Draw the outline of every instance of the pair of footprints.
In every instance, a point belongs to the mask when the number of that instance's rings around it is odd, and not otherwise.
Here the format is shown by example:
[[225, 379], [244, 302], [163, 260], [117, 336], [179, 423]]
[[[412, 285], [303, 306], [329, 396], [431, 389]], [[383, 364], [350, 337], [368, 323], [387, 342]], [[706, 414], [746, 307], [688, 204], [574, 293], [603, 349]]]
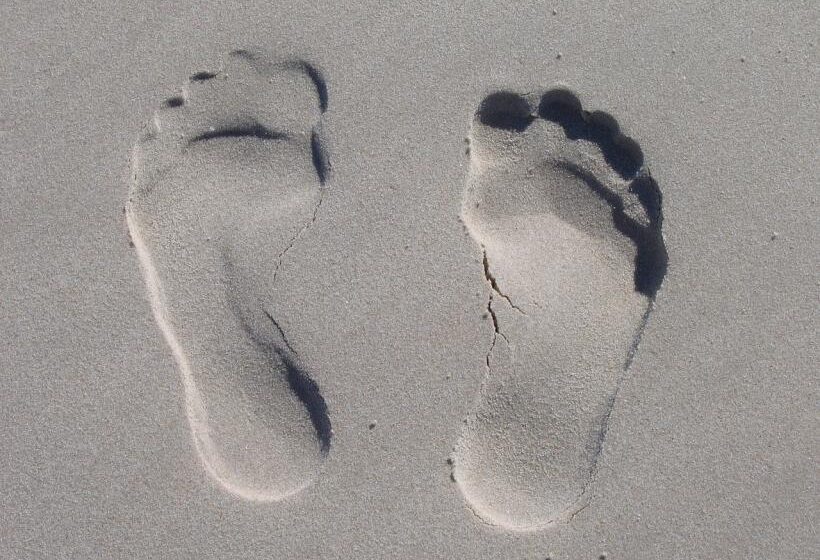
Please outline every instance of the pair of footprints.
[[[564, 89], [539, 94], [494, 93], [483, 100], [472, 121], [469, 142], [470, 163], [461, 218], [482, 252], [488, 295], [486, 317], [493, 331], [486, 353], [486, 378], [450, 459], [453, 475], [470, 509], [488, 523], [514, 529], [537, 529], [576, 512], [593, 477], [618, 385], [631, 360], [666, 269], [659, 190], [644, 167], [639, 146], [621, 134], [609, 115], [583, 111], [577, 99]], [[275, 501], [297, 493], [316, 479], [332, 446], [332, 403], [328, 406], [276, 318], [275, 283], [283, 258], [318, 217], [329, 167], [322, 141], [322, 116], [327, 106], [327, 89], [317, 69], [299, 60], [274, 60], [246, 51], [235, 51], [222, 71], [195, 73], [180, 96], [166, 100], [133, 152], [133, 181], [126, 209], [128, 228], [139, 257], [155, 317], [181, 371], [190, 426], [197, 451], [207, 472], [231, 493], [250, 500]]]

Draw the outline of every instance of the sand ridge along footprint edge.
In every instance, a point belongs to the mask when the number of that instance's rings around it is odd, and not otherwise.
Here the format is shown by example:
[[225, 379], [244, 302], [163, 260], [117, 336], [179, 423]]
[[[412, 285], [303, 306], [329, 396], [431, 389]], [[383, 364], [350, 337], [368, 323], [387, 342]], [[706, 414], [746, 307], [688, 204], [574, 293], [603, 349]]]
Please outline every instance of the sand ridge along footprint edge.
[[139, 260], [155, 320], [171, 350], [181, 376], [187, 415], [195, 448], [207, 473], [231, 494], [253, 501], [277, 501], [297, 493], [315, 481], [330, 451], [333, 432], [327, 404], [301, 357], [306, 350], [286, 334], [294, 313], [287, 305], [287, 294], [278, 293], [276, 279], [286, 259], [318, 217], [330, 168], [321, 130], [328, 101], [327, 86], [318, 68], [300, 59], [275, 57], [259, 52], [238, 49], [228, 54], [222, 70], [195, 72], [179, 94], [165, 100], [132, 150], [132, 181], [125, 209], [126, 224]]
[[451, 457], [452, 475], [472, 512], [483, 522], [513, 530], [538, 530], [569, 519], [584, 507], [620, 384], [630, 366], [667, 269], [668, 258], [662, 234], [662, 198], [637, 142], [622, 134], [615, 119], [604, 112], [584, 110], [577, 96], [564, 87], [524, 95], [502, 90], [486, 96], [473, 116], [468, 142], [470, 163], [460, 218], [481, 251], [488, 298], [485, 317], [492, 329], [486, 357], [486, 376]]

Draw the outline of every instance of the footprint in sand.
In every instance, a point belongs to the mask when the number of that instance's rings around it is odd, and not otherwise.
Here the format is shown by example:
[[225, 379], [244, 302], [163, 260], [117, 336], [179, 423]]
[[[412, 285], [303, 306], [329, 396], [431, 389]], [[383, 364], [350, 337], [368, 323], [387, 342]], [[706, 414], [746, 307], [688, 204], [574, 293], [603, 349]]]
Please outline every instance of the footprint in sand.
[[325, 401], [301, 362], [298, 344], [287, 336], [287, 314], [279, 315], [287, 299], [277, 298], [276, 279], [287, 253], [317, 218], [328, 168], [322, 146], [320, 124], [327, 102], [326, 88], [317, 69], [300, 60], [271, 60], [255, 53], [239, 51], [229, 54], [226, 67], [218, 73], [202, 72], [193, 75], [181, 95], [166, 100], [134, 149], [132, 183], [126, 208], [127, 225], [141, 264], [155, 318], [177, 362], [185, 392], [187, 412], [196, 449], [207, 472], [231, 493], [252, 500], [279, 500], [301, 490], [315, 479], [330, 449], [332, 432]]
[[488, 523], [518, 530], [538, 529], [568, 517], [584, 505], [583, 495], [592, 480], [619, 384], [628, 369], [666, 269], [667, 258], [661, 233], [661, 200], [659, 190], [643, 165], [643, 157], [637, 143], [619, 133], [616, 121], [605, 113], [584, 111], [576, 97], [564, 90], [552, 90], [542, 95], [492, 94], [483, 101], [473, 119], [470, 137], [470, 170], [461, 214], [469, 232], [483, 252], [484, 272], [490, 290], [486, 316], [494, 331], [486, 359], [487, 377], [453, 455], [453, 475], [473, 512]]

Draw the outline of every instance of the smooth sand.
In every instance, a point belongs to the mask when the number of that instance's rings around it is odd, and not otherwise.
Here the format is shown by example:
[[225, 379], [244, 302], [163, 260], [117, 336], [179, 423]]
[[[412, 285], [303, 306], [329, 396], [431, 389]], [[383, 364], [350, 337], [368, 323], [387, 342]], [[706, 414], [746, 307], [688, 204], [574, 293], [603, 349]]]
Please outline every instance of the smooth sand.
[[[7, 9], [1, 24], [2, 291], [3, 333], [0, 453], [0, 558], [601, 558], [813, 558], [816, 552], [818, 226], [817, 222], [818, 8], [808, 4], [733, 7], [519, 3], [322, 6], [301, 2], [253, 5], [120, 3], [104, 8], [36, 1]], [[589, 144], [578, 151], [544, 118], [498, 144], [475, 127], [474, 114], [490, 93], [501, 89], [530, 96], [558, 87], [574, 92], [584, 109], [614, 116], [623, 134], [641, 145], [643, 164], [663, 194], [663, 232], [670, 262], [644, 327], [647, 295], [632, 291], [634, 246], [605, 225], [612, 206], [595, 195], [544, 197], [544, 185], [577, 184], [531, 153], [584, 158], [601, 184], [615, 185], [623, 174]], [[231, 68], [229, 51], [266, 52], [266, 62]], [[468, 213], [471, 191], [491, 207], [485, 215]], [[134, 195], [152, 191], [155, 200], [134, 206]], [[182, 149], [175, 139], [212, 136]], [[510, 165], [503, 173], [487, 171], [501, 159]]]

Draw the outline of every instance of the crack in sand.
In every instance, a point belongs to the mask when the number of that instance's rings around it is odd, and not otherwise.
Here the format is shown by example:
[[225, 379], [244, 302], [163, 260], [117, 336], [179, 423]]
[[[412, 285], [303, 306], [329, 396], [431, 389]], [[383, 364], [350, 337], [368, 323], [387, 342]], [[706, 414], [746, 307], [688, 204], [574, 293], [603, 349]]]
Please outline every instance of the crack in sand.
[[609, 424], [621, 387], [625, 381], [628, 373], [638, 349], [643, 334], [646, 329], [650, 315], [654, 309], [654, 298], [651, 298], [644, 313], [640, 324], [634, 339], [628, 351], [621, 375], [617, 379], [615, 387], [612, 394], [609, 399], [607, 409], [601, 421], [601, 430], [597, 438], [595, 450], [590, 468], [590, 477], [586, 486], [588, 486], [594, 479], [597, 472], [599, 458], [602, 453], [609, 427]]
[[298, 352], [292, 347], [288, 340], [284, 330], [272, 315], [271, 313], [264, 309], [265, 314], [275, 327], [278, 331], [288, 351], [294, 355], [298, 357]]
[[277, 257], [272, 276], [271, 285], [275, 284], [281, 265], [285, 255], [296, 243], [301, 236], [316, 222], [319, 210], [323, 202], [324, 196], [324, 190], [323, 182], [320, 182], [319, 197], [317, 202], [314, 206], [311, 219], [305, 222], [298, 232], [293, 236], [287, 246], [281, 251]]
[[520, 313], [526, 315], [524, 311], [513, 303], [509, 297], [501, 291], [497, 281], [490, 271], [489, 263], [486, 248], [482, 245], [484, 277], [491, 289], [488, 300], [487, 307], [487, 311], [492, 320], [494, 331], [491, 344], [486, 355], [485, 360], [488, 372], [492, 371], [490, 364], [490, 357], [493, 351], [499, 336], [509, 343], [509, 339], [501, 332], [498, 318], [493, 307], [494, 294], [496, 294], [507, 302], [511, 308]]
[[[609, 423], [621, 388], [626, 379], [651, 314], [654, 309], [655, 298], [652, 297], [643, 316], [636, 335], [628, 351], [622, 372], [617, 381], [613, 392], [609, 399], [607, 409], [601, 421], [601, 430], [595, 442], [596, 447], [592, 458], [588, 477], [575, 504], [580, 503], [587, 495], [597, 478], [598, 472], [598, 462], [603, 452], [609, 427]], [[583, 507], [572, 513], [569, 519], [571, 520], [579, 513], [589, 505], [589, 501]], [[594, 498], [595, 494], [590, 494], [588, 500]]]
[[497, 317], [492, 307], [493, 299], [493, 295], [491, 291], [488, 299], [487, 310], [493, 324], [494, 330], [492, 341], [485, 358], [485, 361], [488, 371], [492, 370], [490, 363], [490, 358], [496, 343], [499, 336], [509, 343], [508, 339], [506, 337], [500, 330]]
[[[313, 153], [313, 158], [319, 181], [319, 194], [318, 199], [313, 208], [311, 216], [293, 236], [288, 243], [276, 258], [274, 268], [272, 275], [271, 286], [275, 285], [276, 280], [283, 261], [286, 254], [296, 243], [303, 234], [317, 221], [319, 209], [321, 208], [324, 198], [326, 169], [325, 168], [326, 162], [315, 128], [311, 135], [311, 141]], [[268, 310], [263, 311], [278, 331], [286, 347], [293, 355], [298, 356], [298, 352], [292, 347], [287, 338], [284, 330]]]
[[272, 284], [275, 283], [282, 261], [285, 255], [295, 244], [304, 232], [308, 230], [316, 221], [318, 212], [323, 200], [323, 187], [320, 191], [319, 199], [314, 207], [311, 219], [305, 223], [302, 227], [293, 237], [288, 244], [277, 257], [273, 275]]
[[485, 278], [489, 283], [493, 291], [501, 297], [506, 300], [509, 305], [515, 310], [522, 314], [526, 315], [526, 312], [513, 303], [509, 296], [502, 292], [500, 289], [497, 281], [490, 271], [489, 263], [486, 248], [482, 245], [483, 259], [483, 265]]
[[[311, 216], [294, 235], [286, 246], [279, 254], [276, 259], [272, 275], [271, 286], [274, 286], [285, 255], [296, 243], [299, 239], [317, 220], [319, 210], [323, 203], [325, 187], [323, 173], [319, 173], [319, 196], [317, 201], [313, 208]], [[268, 310], [264, 310], [266, 315], [278, 331], [287, 349], [293, 354], [298, 356], [298, 352], [291, 346], [285, 334], [284, 330]]]

